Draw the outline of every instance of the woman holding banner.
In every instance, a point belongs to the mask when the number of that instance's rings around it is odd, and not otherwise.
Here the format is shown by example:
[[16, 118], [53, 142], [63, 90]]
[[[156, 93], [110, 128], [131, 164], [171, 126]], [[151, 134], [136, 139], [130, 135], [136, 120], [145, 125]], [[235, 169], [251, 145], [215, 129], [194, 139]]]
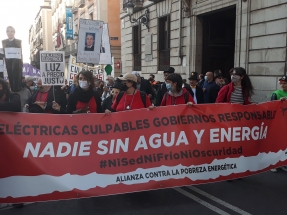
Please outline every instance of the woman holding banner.
[[60, 111], [62, 113], [74, 114], [81, 113], [102, 113], [101, 99], [99, 94], [95, 91], [93, 90], [94, 88], [94, 82], [93, 75], [90, 71], [84, 70], [82, 70], [77, 76], [77, 78], [79, 85], [75, 90], [69, 97], [66, 111], [62, 108], [56, 103], [53, 104], [53, 108], [56, 110]]
[[[272, 102], [274, 100], [286, 100], [287, 98], [287, 76], [284, 76], [279, 79], [279, 82], [281, 89], [275, 91], [271, 93], [271, 98]], [[287, 171], [287, 166], [281, 166], [283, 167], [272, 169], [271, 170], [272, 172], [276, 172], [280, 169], [284, 171]]]
[[233, 103], [246, 105], [251, 104], [250, 99], [251, 97], [254, 93], [254, 89], [251, 82], [249, 77], [247, 74], [245, 69], [241, 67], [237, 67], [230, 70], [231, 79], [231, 83], [221, 88], [221, 89], [218, 94], [216, 101], [216, 103]]
[[[147, 93], [137, 90], [137, 79], [136, 75], [129, 73], [128, 73], [121, 77], [117, 78], [121, 80], [123, 85], [122, 88], [123, 91], [118, 94], [111, 108], [113, 112], [117, 112], [122, 111], [131, 110], [144, 108], [152, 106], [152, 105], [149, 98], [146, 94]], [[105, 111], [106, 115], [110, 115], [111, 111], [107, 109]]]
[[167, 90], [168, 90], [163, 97], [161, 104], [161, 106], [176, 105], [182, 104], [186, 104], [191, 107], [194, 103], [195, 104], [194, 100], [191, 95], [186, 89], [182, 87], [183, 83], [182, 76], [176, 73], [173, 73], [168, 76], [166, 80], [166, 86]]

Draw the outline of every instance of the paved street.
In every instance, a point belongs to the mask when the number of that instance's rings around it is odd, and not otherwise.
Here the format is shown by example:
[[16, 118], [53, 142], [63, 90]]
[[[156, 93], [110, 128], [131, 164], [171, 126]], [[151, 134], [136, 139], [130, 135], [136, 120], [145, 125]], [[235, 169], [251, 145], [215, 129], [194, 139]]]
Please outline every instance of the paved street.
[[180, 215], [196, 215], [200, 214], [207, 215], [220, 214], [224, 215], [231, 214], [242, 214], [246, 215], [250, 214], [267, 215], [286, 215], [287, 185], [287, 173], [282, 171], [277, 173], [267, 172], [258, 175], [229, 182], [222, 182], [195, 186], [144, 192], [103, 197], [64, 201], [40, 203], [34, 203], [19, 209], [15, 208], [4, 209], [0, 210], [0, 215], [93, 215], [113, 215], [159, 215], [163, 214]]

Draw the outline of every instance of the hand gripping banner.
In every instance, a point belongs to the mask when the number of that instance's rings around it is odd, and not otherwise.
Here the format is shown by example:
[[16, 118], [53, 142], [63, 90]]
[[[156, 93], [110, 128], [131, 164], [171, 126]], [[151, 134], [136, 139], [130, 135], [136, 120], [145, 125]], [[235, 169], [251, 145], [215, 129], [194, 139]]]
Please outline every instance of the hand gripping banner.
[[246, 106], [231, 104], [194, 105], [191, 109], [185, 105], [162, 107], [151, 110], [146, 109], [114, 113], [109, 116], [102, 114], [55, 115], [49, 114], [7, 113], [1, 112], [0, 120], [0, 203], [30, 202], [79, 198], [123, 193], [205, 183], [209, 183], [248, 176], [287, 164], [287, 143], [286, 139], [287, 117], [287, 101], [276, 101], [262, 104]]

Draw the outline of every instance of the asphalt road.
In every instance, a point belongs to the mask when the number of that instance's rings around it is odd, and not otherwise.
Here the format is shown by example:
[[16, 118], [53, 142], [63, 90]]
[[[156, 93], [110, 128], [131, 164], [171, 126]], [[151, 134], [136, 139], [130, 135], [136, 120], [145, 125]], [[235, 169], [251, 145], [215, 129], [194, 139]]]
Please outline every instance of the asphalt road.
[[275, 173], [268, 172], [230, 182], [222, 182], [186, 187], [175, 188], [111, 196], [73, 200], [37, 203], [26, 205], [22, 208], [8, 208], [0, 210], [0, 215], [212, 215], [219, 214], [223, 215], [232, 214], [240, 214], [247, 215], [251, 214], [262, 215], [287, 215], [286, 207], [287, 199], [287, 172], [282, 171]]

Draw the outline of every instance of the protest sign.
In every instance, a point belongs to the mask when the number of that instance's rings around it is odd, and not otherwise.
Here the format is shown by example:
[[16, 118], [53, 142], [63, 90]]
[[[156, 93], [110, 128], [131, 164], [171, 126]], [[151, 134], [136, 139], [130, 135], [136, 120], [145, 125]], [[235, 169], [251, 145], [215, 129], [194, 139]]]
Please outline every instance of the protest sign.
[[0, 162], [1, 166], [0, 177], [0, 203], [30, 202], [88, 197], [114, 194], [214, 182], [244, 177], [259, 173], [280, 166], [287, 165], [286, 129], [287, 125], [287, 101], [275, 101], [257, 105], [219, 104], [195, 105], [191, 108], [184, 105], [161, 107], [151, 110], [145, 109], [113, 113], [108, 116], [101, 114], [60, 115], [50, 114], [33, 115], [22, 113], [1, 113], [0, 136], [1, 140], [0, 149]]
[[8, 47], [10, 48], [5, 48], [5, 58], [8, 59], [19, 59], [23, 58], [21, 56], [21, 48]]
[[76, 63], [76, 57], [71, 55], [70, 56], [68, 70], [68, 79], [67, 77], [68, 83], [69, 85], [73, 84], [74, 78], [83, 68], [80, 64]]
[[108, 24], [104, 24], [103, 27], [102, 40], [100, 50], [100, 60], [99, 64], [103, 64], [104, 65], [108, 64], [112, 64], [112, 60], [110, 44], [110, 40], [108, 28]]
[[2, 56], [0, 60], [0, 72], [4, 72], [4, 66], [5, 68], [3, 57], [4, 56], [4, 52], [3, 48], [0, 48], [0, 55]]
[[95, 77], [100, 80], [103, 80], [104, 82], [104, 74], [103, 69], [99, 68], [95, 68], [93, 71], [93, 73], [94, 77]]
[[77, 59], [77, 63], [86, 63], [99, 64], [100, 58], [100, 49], [102, 36], [103, 28], [103, 23], [102, 21], [86, 19], [80, 19], [79, 22], [79, 35], [78, 46]]
[[40, 67], [42, 83], [44, 85], [64, 85], [65, 77], [65, 52], [61, 51], [41, 51], [40, 54]]

